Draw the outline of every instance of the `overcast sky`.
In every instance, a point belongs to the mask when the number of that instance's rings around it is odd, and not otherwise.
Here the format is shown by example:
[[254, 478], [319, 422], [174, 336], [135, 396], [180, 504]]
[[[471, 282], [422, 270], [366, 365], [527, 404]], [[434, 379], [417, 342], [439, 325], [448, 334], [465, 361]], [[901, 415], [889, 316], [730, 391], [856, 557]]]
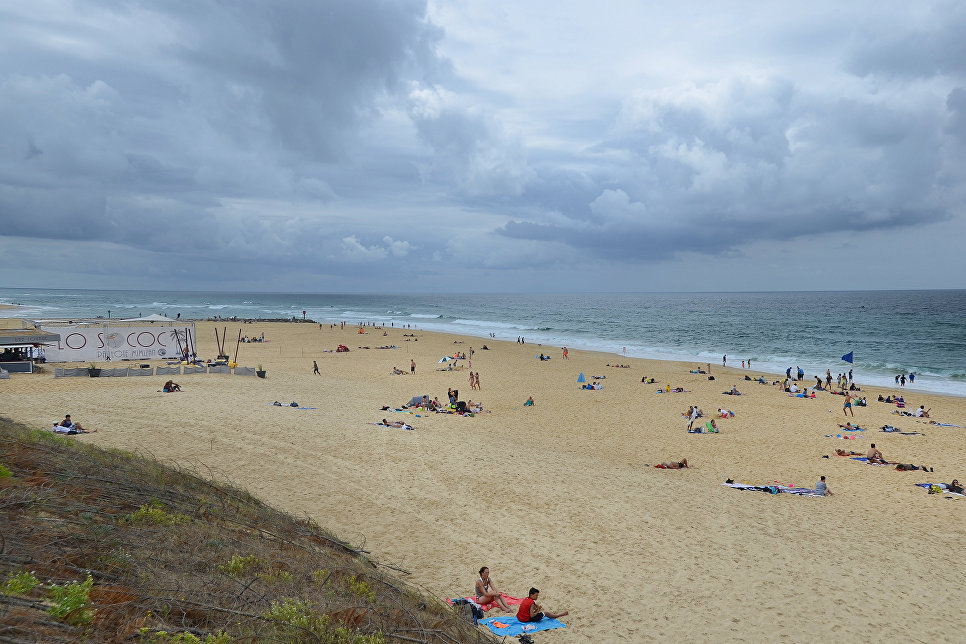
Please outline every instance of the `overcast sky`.
[[334, 0], [208, 1], [35, 0], [0, 4], [0, 282], [3, 286], [343, 292], [440, 292], [762, 290], [966, 287], [966, 2], [950, 1], [667, 2]]

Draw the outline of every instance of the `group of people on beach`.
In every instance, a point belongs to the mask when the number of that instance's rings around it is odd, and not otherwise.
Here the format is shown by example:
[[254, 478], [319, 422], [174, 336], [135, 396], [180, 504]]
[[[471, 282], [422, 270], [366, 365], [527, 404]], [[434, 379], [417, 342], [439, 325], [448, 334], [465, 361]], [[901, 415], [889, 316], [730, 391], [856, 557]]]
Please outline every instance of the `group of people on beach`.
[[[494, 604], [507, 613], [514, 612], [505, 599], [505, 594], [500, 591], [491, 577], [488, 567], [484, 566], [479, 571], [479, 576], [475, 584], [474, 593], [475, 601], [480, 607]], [[537, 602], [540, 592], [537, 588], [531, 587], [526, 598], [519, 600], [511, 598], [514, 602], [519, 601], [519, 606], [516, 612], [516, 617], [520, 622], [531, 623], [539, 622], [546, 618], [555, 619], [569, 615], [569, 610], [555, 612], [547, 611]]]

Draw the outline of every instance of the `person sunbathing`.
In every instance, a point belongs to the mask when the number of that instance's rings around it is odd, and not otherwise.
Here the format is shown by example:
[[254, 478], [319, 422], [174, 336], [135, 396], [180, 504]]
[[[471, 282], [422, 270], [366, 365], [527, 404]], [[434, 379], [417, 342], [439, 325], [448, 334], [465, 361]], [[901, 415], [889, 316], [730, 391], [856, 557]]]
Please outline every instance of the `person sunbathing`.
[[869, 463], [888, 464], [888, 463], [884, 458], [880, 450], [877, 449], [874, 443], [872, 443], [866, 455]]
[[862, 456], [862, 453], [850, 450], [836, 449], [835, 452], [838, 456]]
[[96, 430], [83, 428], [80, 423], [72, 421], [71, 417], [68, 413], [63, 420], [55, 424], [54, 429], [56, 433], [74, 434], [83, 433], [90, 433], [98, 431]]
[[857, 425], [853, 425], [850, 421], [845, 424], [838, 424], [839, 427], [847, 431], [865, 431]]
[[402, 421], [391, 422], [384, 418], [380, 424], [387, 427], [400, 428], [411, 430], [415, 428], [413, 426], [409, 425]]
[[904, 464], [900, 463], [896, 465], [895, 469], [899, 471], [916, 471], [920, 470], [933, 472], [932, 468], [923, 465], [921, 466], [917, 466], [913, 464]]
[[652, 466], [656, 468], [667, 469], [685, 469], [690, 467], [688, 463], [687, 459], [683, 459], [678, 462], [672, 462], [662, 463]]
[[475, 594], [477, 603], [483, 606], [492, 602], [496, 602], [501, 609], [507, 612], [513, 611], [506, 602], [490, 577], [490, 573], [488, 568], [484, 566], [479, 571], [479, 577], [475, 584]]
[[964, 494], [964, 488], [959, 484], [958, 480], [954, 479], [947, 487], [948, 491], [953, 492], [960, 494]]

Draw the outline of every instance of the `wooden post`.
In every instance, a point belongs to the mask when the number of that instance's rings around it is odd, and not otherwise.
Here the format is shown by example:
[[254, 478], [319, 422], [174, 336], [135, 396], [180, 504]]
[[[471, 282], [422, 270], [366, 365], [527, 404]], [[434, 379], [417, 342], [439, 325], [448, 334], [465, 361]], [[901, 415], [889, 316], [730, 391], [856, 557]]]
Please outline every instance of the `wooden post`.
[[239, 328], [238, 334], [238, 338], [236, 342], [236, 348], [233, 361], [237, 364], [237, 357], [238, 349], [240, 344], [241, 332], [241, 328]]

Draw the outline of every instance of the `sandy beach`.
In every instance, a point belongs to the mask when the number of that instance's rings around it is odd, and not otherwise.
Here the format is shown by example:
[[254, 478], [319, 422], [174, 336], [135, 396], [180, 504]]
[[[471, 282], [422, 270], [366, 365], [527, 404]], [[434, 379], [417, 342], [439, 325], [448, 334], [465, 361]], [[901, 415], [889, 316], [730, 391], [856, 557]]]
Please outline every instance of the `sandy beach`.
[[[571, 349], [565, 361], [560, 348], [397, 329], [320, 328], [315, 324], [198, 322], [199, 355], [215, 356], [214, 328], [228, 326], [228, 337], [265, 334], [266, 342], [240, 345], [239, 365], [265, 365], [267, 379], [209, 374], [178, 376], [183, 393], [160, 393], [166, 378], [53, 378], [53, 369], [0, 381], [1, 414], [40, 430], [67, 414], [98, 432], [76, 440], [154, 455], [244, 487], [277, 507], [315, 520], [382, 560], [412, 572], [407, 578], [440, 598], [468, 594], [481, 566], [488, 565], [499, 588], [518, 597], [536, 585], [546, 609], [569, 609], [568, 628], [539, 634], [545, 642], [735, 641], [961, 641], [966, 619], [960, 600], [966, 587], [966, 498], [931, 495], [914, 483], [966, 480], [966, 428], [938, 427], [891, 413], [896, 406], [874, 400], [895, 390], [861, 387], [869, 406], [856, 408], [854, 422], [868, 429], [849, 440], [834, 438], [843, 422], [843, 397], [820, 392], [814, 400], [789, 397], [776, 387], [743, 380], [761, 372], [711, 364], [714, 381], [690, 372], [698, 363], [658, 362]], [[485, 412], [474, 417], [386, 412], [423, 393], [445, 400], [448, 387], [460, 390], [460, 400], [482, 401]], [[966, 400], [911, 391], [903, 391], [909, 411], [924, 404], [936, 421], [966, 426]], [[726, 479], [813, 487], [822, 474], [835, 496], [820, 498], [738, 491], [721, 485]], [[935, 473], [903, 472], [835, 456], [835, 448], [864, 452], [875, 442], [888, 460], [932, 466]], [[688, 434], [683, 413], [692, 403], [705, 411], [705, 422], [720, 407], [735, 411], [735, 418], [717, 419], [721, 434]], [[440, 357], [476, 349], [457, 371], [441, 371]], [[604, 376], [599, 392], [579, 389], [579, 374]], [[678, 472], [647, 465], [685, 458], [694, 466]], [[373, 426], [384, 417], [413, 424], [415, 431]], [[470, 391], [469, 371], [479, 372], [483, 391]], [[885, 424], [924, 436], [880, 433]], [[669, 383], [688, 393], [655, 393]], [[721, 395], [735, 384], [743, 396]], [[390, 375], [395, 365], [407, 375]]]

